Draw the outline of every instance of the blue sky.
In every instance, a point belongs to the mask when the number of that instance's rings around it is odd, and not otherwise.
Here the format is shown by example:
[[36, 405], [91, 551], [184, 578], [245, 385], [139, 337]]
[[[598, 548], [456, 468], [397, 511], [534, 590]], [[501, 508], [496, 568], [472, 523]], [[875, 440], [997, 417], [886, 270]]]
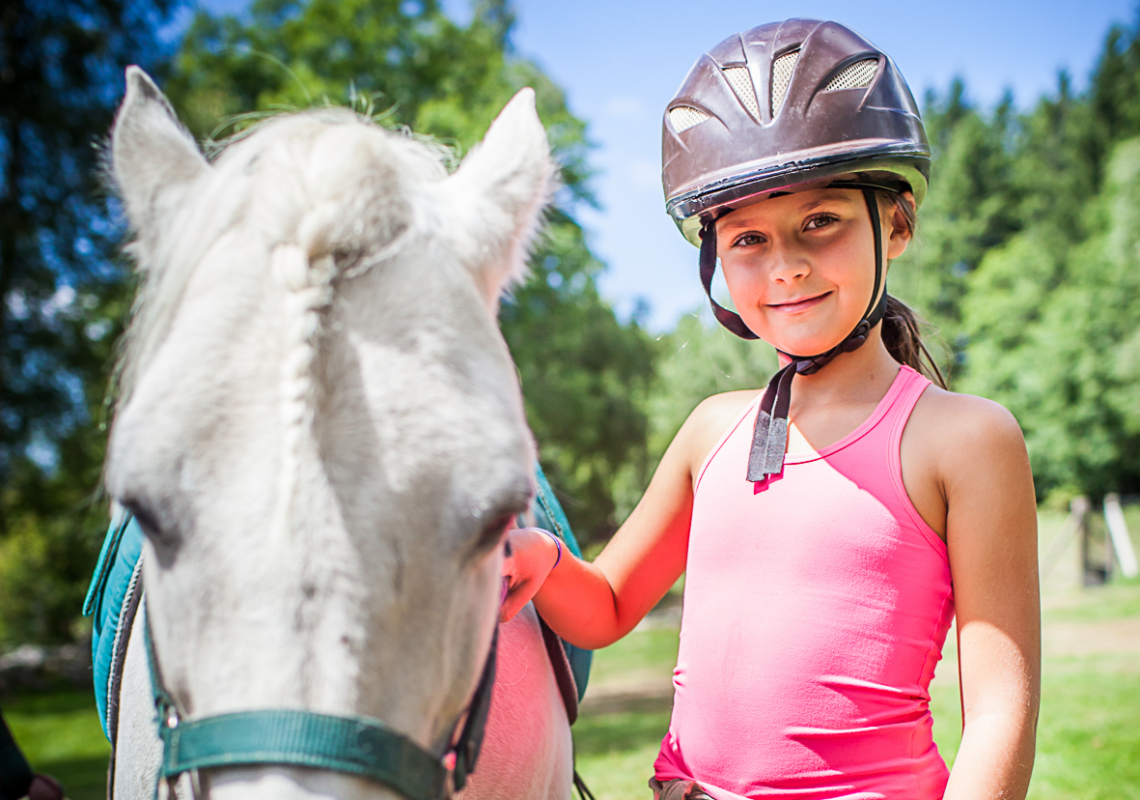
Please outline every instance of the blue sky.
[[[774, 3], [742, 0], [626, 2], [619, 0], [515, 0], [517, 26], [513, 39], [517, 52], [538, 62], [566, 92], [571, 109], [589, 124], [589, 134], [596, 147], [591, 160], [598, 173], [593, 185], [603, 208], [582, 214], [595, 253], [609, 265], [600, 287], [623, 316], [630, 313], [641, 299], [650, 306], [649, 327], [657, 332], [671, 328], [679, 315], [699, 307], [702, 296], [696, 273], [696, 251], [682, 239], [665, 215], [659, 179], [660, 128], [663, 109], [696, 58], [723, 38], [761, 23], [797, 16], [838, 20], [861, 33], [893, 57], [919, 99], [928, 87], [943, 91], [956, 74], [964, 77], [969, 97], [986, 107], [996, 104], [1008, 87], [1020, 107], [1029, 107], [1042, 93], [1054, 90], [1060, 69], [1067, 69], [1078, 89], [1084, 87], [1110, 24], [1134, 22], [1137, 0], [1090, 0], [1080, 3], [1046, 0], [867, 3], [818, 1]], [[449, 14], [460, 20], [470, 18], [470, 0], [442, 0]], [[204, 0], [202, 5], [213, 10], [240, 11], [247, 0]]]

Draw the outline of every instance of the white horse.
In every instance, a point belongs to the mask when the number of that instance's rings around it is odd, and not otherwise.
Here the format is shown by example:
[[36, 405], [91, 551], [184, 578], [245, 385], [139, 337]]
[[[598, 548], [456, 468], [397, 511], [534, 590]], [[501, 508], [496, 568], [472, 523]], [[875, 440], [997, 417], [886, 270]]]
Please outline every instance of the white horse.
[[[512, 361], [495, 323], [500, 294], [523, 273], [525, 256], [549, 193], [552, 165], [531, 90], [520, 91], [450, 177], [435, 149], [336, 109], [272, 118], [208, 163], [149, 77], [133, 67], [112, 135], [112, 174], [136, 238], [131, 246], [142, 284], [123, 369], [122, 392], [109, 445], [106, 484], [113, 499], [134, 514], [148, 536], [142, 561], [146, 611], [162, 679], [183, 720], [258, 709], [294, 709], [377, 718], [442, 760], [476, 687], [491, 644], [500, 598], [503, 530], [531, 498], [534, 454]], [[500, 631], [498, 675], [483, 756], [463, 795], [469, 798], [567, 798], [571, 782], [571, 745], [567, 719], [532, 610]], [[201, 798], [396, 798], [396, 791], [361, 777], [305, 767], [239, 766], [182, 775], [176, 792]], [[153, 797], [161, 756], [142, 622], [129, 632], [112, 788], [116, 799]]]

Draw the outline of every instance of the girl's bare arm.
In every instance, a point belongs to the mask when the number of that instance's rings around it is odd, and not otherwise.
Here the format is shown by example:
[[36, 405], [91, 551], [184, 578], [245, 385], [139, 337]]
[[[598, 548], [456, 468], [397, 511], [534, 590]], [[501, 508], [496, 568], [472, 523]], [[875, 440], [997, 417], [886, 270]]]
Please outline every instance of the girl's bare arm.
[[944, 394], [938, 400], [947, 406], [937, 415], [943, 420], [938, 471], [947, 508], [946, 533], [956, 604], [964, 733], [945, 796], [946, 800], [1022, 800], [1026, 795], [1033, 767], [1040, 691], [1040, 606], [1038, 576], [1036, 510], [1032, 476], [1022, 434], [1012, 415], [998, 405], [974, 397]]
[[557, 568], [546, 573], [556, 557], [553, 542], [542, 534], [526, 531], [511, 532], [513, 555], [509, 562], [518, 562], [512, 577], [512, 591], [505, 602], [501, 618], [509, 619], [532, 597], [543, 618], [561, 636], [577, 646], [593, 649], [607, 646], [628, 633], [665, 594], [684, 571], [693, 498], [694, 477], [712, 447], [756, 392], [732, 392], [707, 399], [694, 410], [666, 451], [641, 501], [593, 564], [564, 554]]

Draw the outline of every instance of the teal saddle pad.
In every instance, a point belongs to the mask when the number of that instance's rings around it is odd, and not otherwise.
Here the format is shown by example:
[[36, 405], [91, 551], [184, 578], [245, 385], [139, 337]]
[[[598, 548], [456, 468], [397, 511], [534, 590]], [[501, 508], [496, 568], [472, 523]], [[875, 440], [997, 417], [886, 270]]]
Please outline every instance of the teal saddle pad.
[[[92, 644], [92, 664], [95, 696], [101, 724], [108, 739], [113, 741], [108, 710], [108, 701], [112, 693], [111, 683], [120, 631], [125, 615], [124, 610], [139, 578], [144, 535], [139, 525], [130, 514], [124, 510], [117, 513], [111, 521], [83, 607], [83, 615], [93, 617]], [[129, 630], [122, 630], [123, 635], [129, 636]]]
[[[83, 608], [84, 615], [93, 617], [92, 654], [94, 689], [100, 720], [108, 739], [112, 739], [110, 716], [108, 712], [116, 650], [121, 648], [118, 641], [127, 602], [140, 578], [139, 569], [144, 535], [139, 525], [129, 513], [122, 511], [111, 521]], [[581, 551], [565, 515], [540, 467], [536, 467], [537, 494], [524, 522], [554, 532], [576, 556], [581, 556]], [[592, 651], [576, 647], [562, 640], [580, 702], [586, 690], [592, 659]]]

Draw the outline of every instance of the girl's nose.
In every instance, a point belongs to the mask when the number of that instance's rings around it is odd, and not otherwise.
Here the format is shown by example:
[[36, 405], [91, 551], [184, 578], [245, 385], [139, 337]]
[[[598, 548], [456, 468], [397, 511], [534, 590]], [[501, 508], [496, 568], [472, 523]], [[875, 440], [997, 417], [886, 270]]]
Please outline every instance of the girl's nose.
[[775, 242], [769, 252], [770, 262], [769, 273], [771, 280], [778, 282], [789, 282], [806, 277], [811, 269], [805, 256], [795, 248], [781, 243]]

